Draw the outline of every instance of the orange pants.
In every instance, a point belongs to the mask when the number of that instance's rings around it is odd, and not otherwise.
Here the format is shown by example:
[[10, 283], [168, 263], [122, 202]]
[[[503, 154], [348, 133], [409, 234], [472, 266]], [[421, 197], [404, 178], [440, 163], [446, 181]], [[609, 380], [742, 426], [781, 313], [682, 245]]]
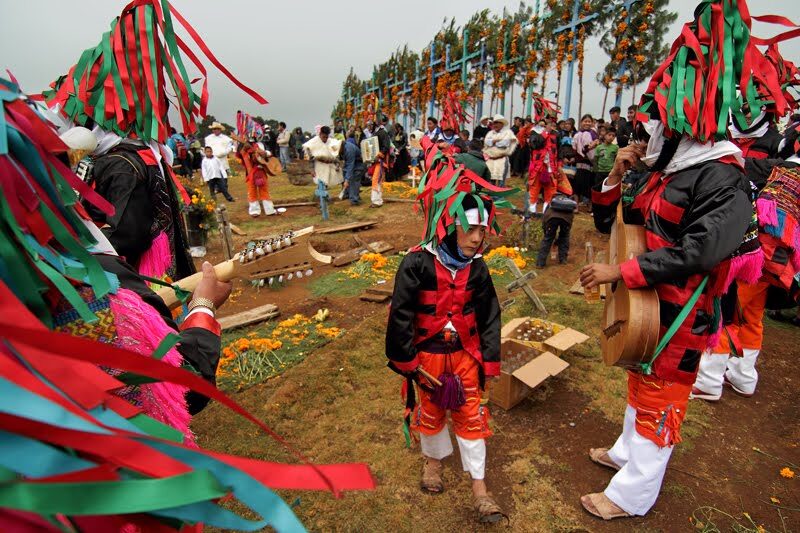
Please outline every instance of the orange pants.
[[255, 184], [255, 177], [248, 177], [247, 180], [248, 202], [252, 202], [264, 200], [270, 200], [270, 197], [268, 187], [268, 178], [265, 172], [263, 177], [265, 185], [261, 187], [257, 187]]
[[[753, 285], [738, 283], [738, 299], [741, 312], [735, 315], [733, 323], [726, 326], [727, 332], [734, 340], [739, 342], [744, 349], [761, 350], [763, 338], [763, 319], [767, 297], [769, 283], [761, 281]], [[717, 345], [712, 352], [716, 354], [728, 354], [732, 352], [727, 334], [723, 332]]]
[[[418, 352], [420, 364], [428, 373], [435, 377], [447, 372], [459, 375], [464, 388], [466, 403], [457, 410], [450, 411], [454, 432], [463, 439], [473, 440], [487, 438], [493, 434], [488, 425], [489, 415], [487, 407], [481, 405], [481, 390], [479, 384], [479, 364], [467, 351], [462, 350], [449, 354], [435, 354], [424, 352]], [[444, 429], [446, 422], [446, 411], [431, 401], [431, 393], [419, 388], [419, 400], [412, 417], [412, 429], [426, 435], [436, 435]]]
[[553, 175], [551, 175], [551, 181], [547, 184], [542, 184], [538, 176], [534, 177], [529, 176], [529, 191], [530, 205], [538, 204], [540, 191], [543, 191], [544, 199], [544, 203], [550, 204], [556, 192], [556, 183]]
[[646, 376], [636, 372], [628, 371], [628, 402], [636, 411], [636, 432], [661, 447], [671, 446], [681, 441], [680, 434], [680, 428], [685, 417], [692, 385], [666, 381], [653, 376]]

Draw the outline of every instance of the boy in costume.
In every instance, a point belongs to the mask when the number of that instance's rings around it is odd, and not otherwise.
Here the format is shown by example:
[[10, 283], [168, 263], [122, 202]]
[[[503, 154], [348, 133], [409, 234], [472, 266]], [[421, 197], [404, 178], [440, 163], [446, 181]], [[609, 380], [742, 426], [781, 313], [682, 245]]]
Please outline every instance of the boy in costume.
[[[498, 232], [495, 209], [509, 205], [502, 197], [513, 192], [495, 187], [439, 151], [429, 138], [424, 143], [428, 171], [421, 181], [419, 199], [426, 218], [426, 230], [421, 245], [411, 250], [400, 265], [396, 278], [386, 336], [386, 354], [391, 368], [407, 377], [407, 411], [412, 429], [419, 432], [424, 459], [421, 486], [427, 492], [440, 493], [443, 489], [441, 460], [453, 453], [453, 448], [446, 425], [447, 410], [451, 415], [464, 470], [471, 475], [475, 509], [481, 522], [496, 522], [504, 516], [500, 508], [488, 492], [485, 481], [486, 440], [492, 433], [488, 425], [489, 413], [481, 400], [486, 381], [500, 374], [500, 309], [488, 269], [481, 257], [486, 232]], [[419, 382], [420, 402], [414, 402], [414, 380]], [[421, 376], [420, 370], [441, 381], [439, 386]]]
[[[603, 492], [585, 495], [580, 500], [587, 512], [606, 519], [646, 514], [655, 503], [674, 445], [680, 442], [680, 431], [702, 352], [716, 344], [721, 332], [719, 302], [733, 280], [756, 282], [762, 259], [757, 240], [745, 238], [753, 214], [749, 182], [744, 173], [740, 148], [727, 140], [728, 113], [740, 116], [745, 101], [754, 109], [772, 101], [780, 115], [789, 109], [776, 70], [757, 49], [748, 29], [750, 18], [744, 1], [716, 0], [699, 4], [692, 23], [687, 23], [664, 64], [655, 73], [642, 99], [639, 116], [648, 122], [636, 125], [638, 141], [619, 151], [612, 172], [593, 194], [593, 210], [597, 227], [606, 233], [614, 222], [617, 205], [622, 200], [625, 223], [645, 226], [647, 252], [616, 265], [590, 264], [581, 271], [581, 283], [589, 289], [603, 283], [624, 283], [629, 289], [653, 287], [659, 296], [661, 340], [655, 354], [644, 354], [640, 368], [628, 372], [628, 400], [622, 433], [612, 448], [591, 449], [588, 454], [593, 461], [618, 471]], [[630, 186], [622, 190], [621, 177], [641, 162], [649, 171], [633, 176]], [[735, 71], [717, 81], [718, 65], [733, 65]], [[691, 80], [694, 86], [677, 88], [678, 80]], [[679, 94], [694, 94], [696, 98], [679, 100]]]

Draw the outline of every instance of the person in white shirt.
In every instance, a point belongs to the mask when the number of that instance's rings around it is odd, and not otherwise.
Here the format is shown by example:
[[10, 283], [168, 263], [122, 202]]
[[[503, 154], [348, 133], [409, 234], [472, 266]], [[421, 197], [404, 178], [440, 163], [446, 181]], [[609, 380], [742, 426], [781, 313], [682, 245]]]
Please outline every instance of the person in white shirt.
[[234, 147], [233, 140], [228, 136], [223, 134], [224, 126], [218, 122], [213, 122], [211, 126], [212, 133], [206, 137], [204, 146], [212, 148], [213, 154], [220, 164], [226, 175], [224, 179], [227, 180], [227, 177], [232, 174], [228, 161], [228, 155], [234, 151]]
[[233, 197], [228, 193], [227, 186], [226, 173], [219, 161], [215, 156], [211, 147], [206, 146], [204, 150], [205, 154], [201, 167], [201, 172], [204, 182], [208, 184], [210, 192], [212, 198], [216, 198], [216, 193], [221, 192], [227, 201], [235, 201]]
[[484, 148], [483, 152], [487, 158], [486, 163], [490, 171], [493, 180], [503, 187], [510, 171], [509, 157], [514, 151], [518, 142], [516, 137], [512, 131], [508, 128], [508, 120], [503, 116], [498, 114], [494, 116], [492, 123], [492, 130], [487, 133], [484, 142]]

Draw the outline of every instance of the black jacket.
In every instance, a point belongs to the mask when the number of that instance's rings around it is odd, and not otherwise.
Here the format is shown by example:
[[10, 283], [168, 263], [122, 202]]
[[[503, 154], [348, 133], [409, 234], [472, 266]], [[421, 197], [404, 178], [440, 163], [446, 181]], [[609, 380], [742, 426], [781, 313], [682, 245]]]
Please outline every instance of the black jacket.
[[[385, 348], [387, 357], [393, 362], [408, 363], [417, 358], [417, 348], [414, 343], [415, 335], [415, 318], [417, 313], [430, 311], [419, 303], [419, 291], [437, 291], [436, 257], [426, 250], [411, 251], [403, 260], [396, 275], [386, 336]], [[484, 366], [497, 365], [499, 371], [500, 353], [500, 307], [488, 268], [484, 260], [480, 258], [473, 260], [465, 288], [473, 294], [463, 307], [464, 315], [475, 313], [477, 333]], [[488, 375], [496, 375], [493, 371]]]
[[[96, 160], [92, 178], [92, 185], [101, 196], [115, 207], [114, 216], [108, 217], [88, 202], [83, 204], [92, 219], [107, 226], [101, 229], [118, 254], [133, 266], [138, 266], [141, 257], [151, 247], [154, 237], [163, 230], [170, 239], [170, 247], [173, 254], [174, 271], [168, 273], [176, 280], [193, 274], [196, 270], [187, 250], [180, 206], [174, 186], [164, 174], [147, 147], [140, 143], [126, 140]], [[146, 161], [143, 156], [153, 159]]]
[[[717, 267], [732, 256], [742, 243], [753, 215], [749, 181], [737, 166], [716, 161], [710, 161], [675, 173], [659, 181], [651, 182], [651, 173], [637, 175], [632, 185], [633, 202], [623, 208], [625, 223], [645, 226], [647, 238], [647, 252], [620, 264], [624, 282], [628, 288], [654, 287], [658, 293], [662, 334], [672, 323], [706, 274], [716, 272]], [[718, 285], [714, 275], [709, 282], [693, 309], [676, 334], [655, 362], [654, 371], [658, 378], [685, 383], [694, 382], [701, 353], [705, 350], [713, 327], [713, 298], [722, 294], [712, 294], [712, 288]], [[604, 193], [595, 192], [593, 199], [593, 214], [597, 230], [609, 234], [615, 219], [617, 206], [620, 200], [620, 187]], [[647, 183], [657, 185], [651, 190]]]

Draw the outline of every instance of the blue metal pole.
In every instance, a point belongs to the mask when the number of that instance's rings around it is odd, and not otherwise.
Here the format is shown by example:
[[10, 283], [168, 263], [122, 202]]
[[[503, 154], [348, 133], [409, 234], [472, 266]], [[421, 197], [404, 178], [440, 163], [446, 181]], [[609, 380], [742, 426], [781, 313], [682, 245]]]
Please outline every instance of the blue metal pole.
[[573, 35], [572, 46], [573, 60], [569, 62], [566, 83], [566, 100], [564, 106], [564, 118], [570, 118], [570, 112], [572, 93], [572, 89], [574, 74], [575, 58], [575, 54], [577, 47], [577, 24], [579, 12], [579, 0], [574, 0], [573, 8], [572, 21], [571, 20]]
[[435, 51], [435, 41], [433, 41], [430, 46], [430, 59], [429, 63], [431, 68], [431, 98], [429, 104], [429, 116], [434, 116], [435, 97], [436, 81], [436, 76], [433, 70], [433, 66], [435, 65], [434, 55]]

